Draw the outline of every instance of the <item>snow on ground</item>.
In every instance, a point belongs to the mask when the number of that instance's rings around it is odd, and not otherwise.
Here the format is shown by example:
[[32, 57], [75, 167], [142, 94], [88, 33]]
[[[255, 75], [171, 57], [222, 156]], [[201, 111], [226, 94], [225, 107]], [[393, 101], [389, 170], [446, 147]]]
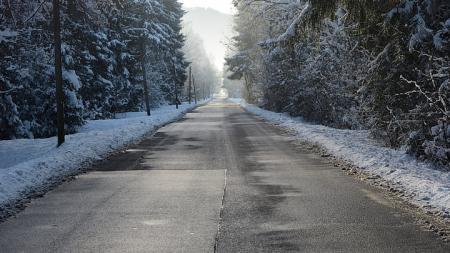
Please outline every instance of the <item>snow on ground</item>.
[[379, 176], [388, 182], [393, 187], [405, 193], [404, 197], [409, 201], [422, 207], [433, 209], [446, 218], [450, 218], [450, 172], [439, 171], [433, 164], [418, 161], [412, 156], [407, 154], [403, 151], [380, 146], [375, 141], [370, 139], [368, 131], [343, 130], [317, 125], [307, 123], [298, 118], [294, 118], [287, 115], [264, 110], [253, 105], [248, 104], [238, 99], [229, 99], [239, 104], [249, 112], [257, 115], [267, 120], [294, 131], [297, 134], [298, 138], [325, 148], [328, 152], [338, 158], [351, 163], [370, 174]]
[[122, 149], [127, 145], [139, 141], [145, 135], [178, 118], [196, 105], [183, 104], [178, 111], [174, 106], [164, 106], [151, 112], [153, 116], [149, 117], [144, 113], [133, 113], [121, 114], [119, 119], [90, 121], [76, 134], [66, 136], [66, 142], [60, 148], [56, 148], [56, 137], [44, 139], [24, 139], [0, 141], [0, 212], [2, 207], [24, 196], [31, 191], [50, 183], [61, 179], [65, 176], [75, 173], [81, 168], [103, 158], [112, 152]]

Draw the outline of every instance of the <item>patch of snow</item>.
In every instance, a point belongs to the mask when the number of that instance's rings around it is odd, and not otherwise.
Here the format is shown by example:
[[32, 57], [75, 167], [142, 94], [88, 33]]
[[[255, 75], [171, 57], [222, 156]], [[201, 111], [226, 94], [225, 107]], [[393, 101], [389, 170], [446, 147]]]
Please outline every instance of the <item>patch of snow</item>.
[[310, 7], [309, 3], [306, 3], [302, 8], [302, 10], [292, 22], [283, 34], [279, 35], [277, 38], [273, 39], [269, 39], [263, 42], [259, 43], [261, 45], [265, 45], [277, 43], [285, 41], [295, 36], [296, 31], [298, 26], [303, 20], [305, 16], [310, 9]]
[[109, 86], [113, 86], [113, 83], [110, 81], [106, 79], [101, 76], [100, 77], [99, 75], [98, 80], [104, 84], [105, 84]]
[[18, 35], [18, 33], [14, 31], [9, 30], [11, 29], [8, 29], [4, 30], [0, 30], [0, 43], [4, 41], [6, 41], [13, 37], [19, 36]]
[[66, 103], [72, 107], [73, 108], [74, 108], [78, 107], [83, 108], [83, 106], [81, 102], [78, 98], [75, 92], [69, 90], [65, 92], [66, 96]]
[[81, 88], [81, 84], [79, 76], [76, 74], [75, 70], [63, 70], [63, 79], [67, 81], [77, 90]]
[[442, 29], [439, 30], [434, 34], [433, 39], [433, 44], [435, 48], [442, 51], [443, 49], [444, 51], [445, 46], [450, 43], [448, 40], [449, 39], [443, 39], [445, 38], [445, 34], [448, 34], [450, 29], [450, 19], [449, 19], [442, 25]]
[[[163, 106], [153, 111], [150, 117], [143, 113], [128, 113], [121, 119], [89, 121], [75, 134], [66, 136], [66, 141], [60, 148], [56, 147], [56, 137], [44, 139], [23, 139], [0, 141], [0, 209], [4, 206], [26, 196], [26, 194], [49, 183], [59, 181], [65, 176], [75, 173], [83, 167], [87, 166], [93, 162], [104, 158], [109, 154], [115, 151], [120, 150], [131, 144], [139, 141], [147, 134], [153, 132], [163, 125], [175, 120], [197, 105], [183, 103], [177, 111], [174, 106]], [[200, 104], [208, 102], [204, 101]]]
[[407, 1], [386, 13], [385, 16], [389, 19], [390, 19], [399, 14], [405, 14], [410, 13], [412, 12], [414, 7], [417, 3], [417, 0], [407, 0]]
[[116, 39], [114, 39], [110, 41], [110, 44], [115, 47], [124, 47], [126, 46], [125, 43], [122, 42]]
[[241, 105], [244, 109], [265, 119], [294, 131], [298, 138], [314, 144], [319, 145], [338, 158], [349, 162], [360, 168], [365, 172], [379, 176], [388, 182], [395, 188], [404, 192], [406, 200], [422, 207], [430, 207], [442, 214], [450, 212], [450, 172], [438, 170], [435, 166], [429, 163], [419, 161], [412, 156], [401, 150], [397, 150], [381, 146], [369, 137], [369, 132], [361, 130], [346, 130], [336, 129], [320, 125], [316, 125], [305, 122], [298, 118], [289, 117], [289, 115], [268, 111], [246, 103], [240, 99], [229, 99]]
[[414, 16], [413, 20], [415, 24], [415, 31], [413, 35], [411, 37], [409, 43], [409, 48], [410, 52], [413, 52], [416, 46], [420, 44], [426, 39], [430, 36], [432, 36], [433, 31], [426, 26], [426, 23], [421, 15], [418, 14]]

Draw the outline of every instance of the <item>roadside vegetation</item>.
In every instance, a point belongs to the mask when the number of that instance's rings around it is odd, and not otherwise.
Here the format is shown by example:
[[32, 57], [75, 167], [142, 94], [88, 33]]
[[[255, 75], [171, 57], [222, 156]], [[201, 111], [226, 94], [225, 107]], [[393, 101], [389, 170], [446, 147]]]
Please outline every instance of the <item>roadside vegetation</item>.
[[429, 160], [448, 167], [450, 159], [450, 2], [441, 0], [366, 0], [358, 1], [336, 0], [275, 0], [269, 1], [247, 0], [234, 0], [237, 10], [235, 30], [237, 35], [232, 39], [233, 53], [228, 57], [229, 79], [243, 81], [242, 95], [247, 101], [277, 112], [286, 112], [293, 116], [300, 116], [309, 121], [344, 129], [370, 129], [371, 136], [381, 141], [387, 146], [405, 149], [419, 158]]

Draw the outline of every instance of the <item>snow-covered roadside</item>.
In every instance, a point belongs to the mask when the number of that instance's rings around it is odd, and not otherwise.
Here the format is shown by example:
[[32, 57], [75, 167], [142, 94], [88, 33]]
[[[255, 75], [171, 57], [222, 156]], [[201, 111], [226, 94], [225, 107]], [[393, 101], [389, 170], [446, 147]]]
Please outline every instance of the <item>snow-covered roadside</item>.
[[90, 121], [76, 134], [66, 136], [66, 142], [60, 148], [56, 148], [56, 138], [40, 139], [24, 139], [0, 141], [0, 215], [3, 208], [26, 195], [30, 192], [46, 185], [62, 179], [66, 176], [77, 172], [81, 168], [101, 159], [112, 153], [140, 140], [147, 134], [153, 132], [161, 126], [177, 119], [197, 105], [182, 104], [177, 111], [174, 106], [164, 106], [153, 111], [151, 117], [147, 117], [145, 113], [131, 113], [122, 115], [122, 119]]
[[232, 101], [239, 104], [247, 111], [295, 132], [298, 138], [316, 145], [318, 145], [337, 158], [348, 162], [358, 167], [367, 173], [378, 176], [387, 181], [394, 189], [404, 192], [404, 198], [412, 203], [425, 208], [431, 209], [446, 218], [450, 218], [450, 173], [439, 170], [430, 163], [421, 162], [417, 160], [412, 156], [407, 154], [403, 151], [382, 147], [369, 138], [369, 133], [366, 131], [344, 130], [336, 129], [319, 125], [315, 125], [307, 123], [298, 118], [294, 118], [284, 114], [276, 113], [262, 109], [238, 99], [229, 99]]

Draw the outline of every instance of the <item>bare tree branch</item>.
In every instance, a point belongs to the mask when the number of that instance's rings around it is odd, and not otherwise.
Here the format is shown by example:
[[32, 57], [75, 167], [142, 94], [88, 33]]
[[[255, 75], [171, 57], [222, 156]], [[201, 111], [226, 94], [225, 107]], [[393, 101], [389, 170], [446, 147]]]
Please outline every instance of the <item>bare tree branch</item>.
[[28, 23], [37, 13], [43, 6], [46, 2], [46, 0], [43, 0], [43, 1], [39, 3], [39, 5], [29, 18], [26, 19], [24, 23]]

